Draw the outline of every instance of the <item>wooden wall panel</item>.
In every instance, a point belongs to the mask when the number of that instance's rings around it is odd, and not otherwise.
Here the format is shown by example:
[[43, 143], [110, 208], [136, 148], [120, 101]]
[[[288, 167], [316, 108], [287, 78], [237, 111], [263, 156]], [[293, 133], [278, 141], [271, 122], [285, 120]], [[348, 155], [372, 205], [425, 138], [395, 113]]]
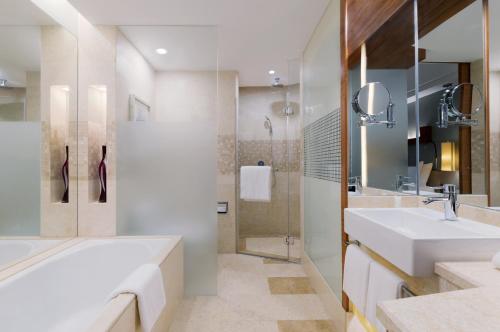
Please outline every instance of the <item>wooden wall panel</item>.
[[355, 51], [392, 16], [407, 2], [412, 0], [346, 0], [347, 22], [347, 53], [350, 55]]

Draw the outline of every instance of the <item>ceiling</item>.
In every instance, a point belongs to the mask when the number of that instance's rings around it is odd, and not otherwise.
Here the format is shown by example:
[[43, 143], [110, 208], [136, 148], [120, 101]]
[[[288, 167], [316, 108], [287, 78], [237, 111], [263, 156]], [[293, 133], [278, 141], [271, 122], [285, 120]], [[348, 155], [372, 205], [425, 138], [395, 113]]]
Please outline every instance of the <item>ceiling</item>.
[[29, 0], [2, 0], [0, 3], [0, 25], [56, 25], [55, 21], [48, 15], [41, 10]]
[[[92, 23], [110, 25], [208, 25], [217, 26], [219, 68], [223, 70], [237, 70], [240, 75], [240, 86], [258, 86], [270, 84], [272, 78], [267, 71], [273, 68], [284, 83], [288, 83], [289, 61], [300, 57], [330, 0], [141, 0], [69, 0], [72, 5]], [[176, 51], [176, 41], [181, 42], [182, 32], [173, 37], [163, 36], [158, 31], [150, 34], [146, 30], [136, 29], [129, 29], [123, 32], [154, 66], [161, 68], [168, 68], [172, 66], [169, 62], [180, 64], [181, 60], [185, 63], [199, 63], [202, 55], [189, 48], [183, 50], [184, 61]], [[159, 59], [151, 53], [153, 48], [162, 47], [157, 44], [170, 44], [167, 55]], [[200, 40], [206, 46], [212, 39]], [[295, 60], [291, 66], [298, 71]], [[196, 36], [190, 36], [197, 42]]]
[[429, 33], [419, 40], [419, 48], [426, 49], [426, 62], [471, 62], [483, 58], [482, 2], [478, 0], [448, 20]]
[[[155, 70], [159, 71], [174, 70], [217, 70], [217, 31], [215, 27], [147, 26], [120, 26], [119, 29], [123, 34], [147, 60]], [[155, 52], [156, 48], [163, 48], [169, 51], [166, 55], [160, 55]]]

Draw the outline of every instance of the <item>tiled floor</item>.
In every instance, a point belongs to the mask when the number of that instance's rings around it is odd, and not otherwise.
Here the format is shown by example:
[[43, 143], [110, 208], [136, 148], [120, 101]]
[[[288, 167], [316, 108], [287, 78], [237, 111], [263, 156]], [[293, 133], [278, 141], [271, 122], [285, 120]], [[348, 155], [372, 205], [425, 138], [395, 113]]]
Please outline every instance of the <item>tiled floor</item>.
[[[202, 296], [184, 300], [169, 332], [293, 332], [297, 331], [312, 332], [333, 332], [332, 326], [319, 298], [316, 294], [285, 294], [275, 295], [271, 294], [269, 278], [285, 278], [283, 279], [272, 279], [276, 285], [283, 281], [286, 286], [279, 286], [287, 293], [286, 289], [293, 290], [297, 287], [306, 287], [308, 283], [302, 266], [297, 264], [273, 264], [268, 259], [264, 265], [264, 259], [245, 255], [226, 254], [219, 256], [218, 281], [218, 296]], [[298, 277], [301, 279], [289, 279]]]

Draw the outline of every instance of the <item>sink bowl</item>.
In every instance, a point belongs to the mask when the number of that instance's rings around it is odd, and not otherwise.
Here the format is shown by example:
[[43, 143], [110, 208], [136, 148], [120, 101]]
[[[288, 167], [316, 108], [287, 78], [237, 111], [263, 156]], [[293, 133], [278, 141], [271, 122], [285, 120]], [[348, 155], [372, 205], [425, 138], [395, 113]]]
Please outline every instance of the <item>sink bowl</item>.
[[500, 228], [461, 218], [456, 221], [443, 221], [444, 213], [424, 208], [385, 208], [367, 209], [361, 208], [355, 209], [347, 208], [345, 212], [345, 231], [351, 238], [359, 241], [364, 245], [380, 255], [409, 275], [419, 277], [432, 276], [435, 262], [452, 261], [471, 261], [490, 260], [494, 254], [500, 250]]

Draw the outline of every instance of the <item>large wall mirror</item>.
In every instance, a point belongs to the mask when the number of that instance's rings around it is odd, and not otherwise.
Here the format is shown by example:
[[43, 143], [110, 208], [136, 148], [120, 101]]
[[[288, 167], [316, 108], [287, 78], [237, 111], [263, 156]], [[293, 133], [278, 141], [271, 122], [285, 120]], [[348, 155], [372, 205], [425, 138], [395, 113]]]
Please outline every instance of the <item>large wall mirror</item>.
[[425, 195], [433, 195], [440, 192], [443, 184], [454, 184], [461, 196], [461, 202], [487, 206], [488, 202], [487, 145], [487, 130], [486, 115], [487, 109], [485, 85], [486, 79], [485, 75], [483, 9], [483, 1], [451, 1], [450, 5], [442, 6], [433, 1], [421, 0], [419, 4], [419, 47], [424, 54], [419, 64], [420, 166], [420, 194]]
[[349, 195], [374, 195], [415, 194], [417, 190], [416, 175], [417, 165], [415, 105], [415, 71], [413, 2], [410, 1], [399, 10], [397, 14], [387, 21], [356, 51], [349, 58], [349, 81], [350, 99], [349, 126], [350, 156]]
[[[368, 38], [360, 49], [352, 53], [349, 58], [350, 109], [349, 113], [350, 169], [349, 187], [350, 195], [384, 195], [419, 194], [424, 196], [441, 195], [443, 184], [454, 184], [460, 195], [459, 201], [463, 204], [494, 208], [500, 207], [500, 102], [498, 94], [500, 87], [500, 24], [498, 20], [500, 5], [498, 1], [470, 0], [453, 0], [445, 3], [427, 0], [418, 0], [418, 27], [415, 26], [413, 1], [409, 1]], [[413, 45], [418, 45], [417, 53]]]
[[0, 7], [0, 103], [0, 183], [0, 269], [20, 259], [49, 248], [65, 238], [75, 236], [77, 231], [76, 198], [76, 179], [77, 47], [77, 39], [30, 1], [3, 1]]

